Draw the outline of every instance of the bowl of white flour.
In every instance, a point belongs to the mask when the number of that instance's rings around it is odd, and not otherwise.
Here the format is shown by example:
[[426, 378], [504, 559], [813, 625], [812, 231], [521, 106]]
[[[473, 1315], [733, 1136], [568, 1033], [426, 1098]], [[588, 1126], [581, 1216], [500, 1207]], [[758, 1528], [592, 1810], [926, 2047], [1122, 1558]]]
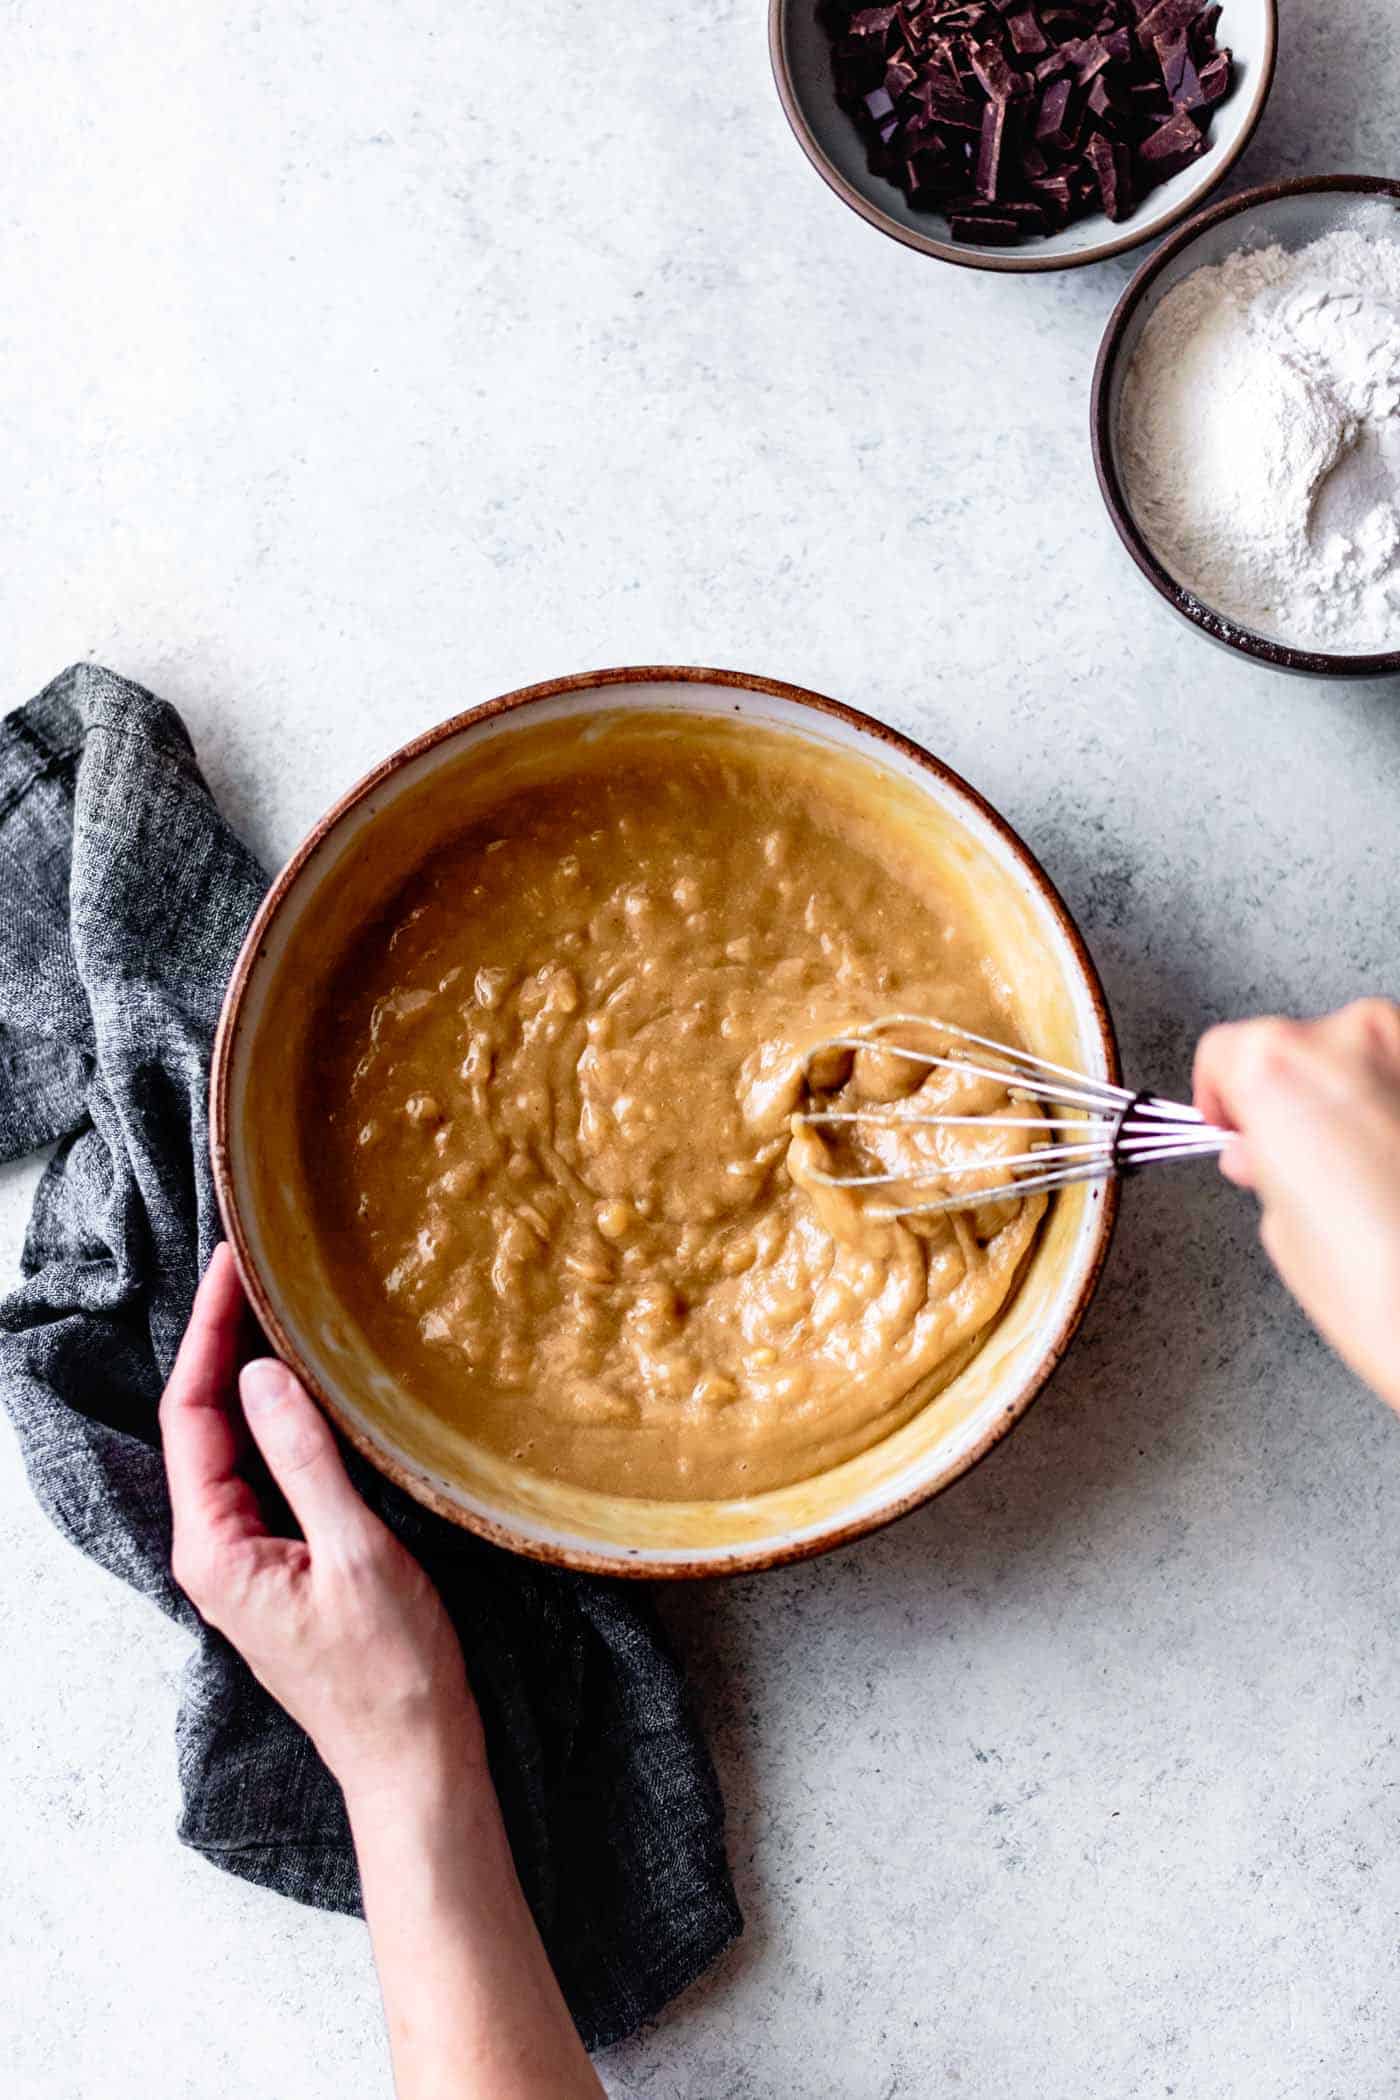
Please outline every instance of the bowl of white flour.
[[1279, 669], [1355, 677], [1400, 674], [1400, 184], [1375, 177], [1333, 177], [1272, 185], [1244, 193], [1188, 221], [1136, 274], [1109, 324], [1094, 379], [1093, 436], [1099, 483], [1119, 535], [1144, 574], [1176, 611], [1213, 639]]

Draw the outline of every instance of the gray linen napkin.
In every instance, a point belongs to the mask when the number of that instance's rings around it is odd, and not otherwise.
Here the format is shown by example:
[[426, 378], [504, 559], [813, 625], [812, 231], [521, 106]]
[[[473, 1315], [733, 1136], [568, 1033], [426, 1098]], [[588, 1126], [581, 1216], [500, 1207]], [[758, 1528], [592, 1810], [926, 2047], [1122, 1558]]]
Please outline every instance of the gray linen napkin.
[[[157, 1400], [187, 1319], [197, 1278], [220, 1234], [207, 1154], [206, 1071], [221, 995], [265, 877], [216, 812], [177, 714], [150, 694], [100, 667], [76, 665], [0, 724], [0, 1161], [58, 1141], [33, 1209], [18, 1288], [0, 1304], [0, 1388], [37, 1498], [66, 1538], [184, 1625], [193, 1637], [176, 1729], [183, 1840], [229, 1871], [323, 1909], [357, 1912], [360, 1890], [341, 1797], [307, 1740], [174, 1586], [169, 1571], [170, 1522], [157, 1437]], [[434, 1577], [462, 1638], [522, 1879], [583, 2038], [593, 2048], [622, 2038], [695, 1977], [741, 1928], [724, 1856], [722, 1801], [676, 1670], [645, 1599], [634, 1587], [573, 1578], [511, 1557], [430, 1516], [358, 1464], [361, 1489]]]

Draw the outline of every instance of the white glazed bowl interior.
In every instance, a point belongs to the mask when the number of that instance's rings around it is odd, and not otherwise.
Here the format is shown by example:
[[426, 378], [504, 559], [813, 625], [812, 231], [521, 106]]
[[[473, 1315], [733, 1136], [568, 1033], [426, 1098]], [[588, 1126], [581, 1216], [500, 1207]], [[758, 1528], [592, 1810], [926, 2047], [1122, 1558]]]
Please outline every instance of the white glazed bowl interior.
[[548, 1560], [597, 1571], [646, 1575], [701, 1575], [774, 1564], [860, 1535], [939, 1490], [984, 1452], [1027, 1407], [1069, 1340], [1096, 1278], [1112, 1225], [1113, 1193], [1102, 1187], [1075, 1190], [1055, 1204], [1012, 1306], [973, 1361], [899, 1431], [836, 1469], [796, 1485], [731, 1502], [669, 1502], [605, 1496], [530, 1476], [433, 1421], [373, 1355], [337, 1300], [320, 1261], [291, 1159], [298, 1155], [286, 1014], [311, 1004], [288, 957], [336, 899], [353, 895], [366, 832], [444, 767], [479, 764], [493, 742], [544, 722], [586, 719], [629, 709], [721, 715], [769, 725], [880, 768], [897, 803], [937, 829], [992, 909], [1005, 968], [1020, 969], [1022, 1020], [1032, 1046], [1099, 1076], [1115, 1076], [1111, 1031], [1092, 970], [1050, 885], [1010, 834], [970, 792], [921, 760], [911, 747], [846, 711], [827, 713], [782, 692], [648, 672], [580, 689], [536, 688], [523, 704], [463, 721], [356, 789], [291, 865], [254, 929], [234, 979], [216, 1053], [214, 1091], [215, 1162], [227, 1227], [261, 1319], [348, 1436], [372, 1461], [429, 1506], [498, 1542]]
[[896, 185], [869, 173], [864, 142], [850, 116], [836, 100], [828, 35], [818, 15], [817, 0], [774, 0], [771, 32], [780, 85], [785, 65], [793, 107], [789, 112], [805, 151], [818, 170], [863, 217], [901, 240], [939, 258], [1004, 273], [1070, 268], [1124, 252], [1158, 237], [1197, 208], [1239, 156], [1257, 124], [1272, 81], [1277, 39], [1276, 0], [1225, 0], [1219, 35], [1234, 53], [1238, 79], [1231, 97], [1215, 110], [1207, 153], [1150, 194], [1128, 220], [1115, 224], [1098, 213], [1053, 234], [1006, 250], [953, 240], [942, 215], [914, 211]]

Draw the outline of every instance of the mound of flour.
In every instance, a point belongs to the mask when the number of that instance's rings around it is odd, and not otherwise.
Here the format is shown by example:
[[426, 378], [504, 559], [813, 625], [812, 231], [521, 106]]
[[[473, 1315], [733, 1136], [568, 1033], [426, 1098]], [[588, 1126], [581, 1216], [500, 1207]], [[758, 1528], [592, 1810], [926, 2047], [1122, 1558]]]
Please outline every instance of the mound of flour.
[[1130, 504], [1154, 551], [1173, 577], [1213, 610], [1278, 641], [1332, 651], [1359, 652], [1400, 648], [1400, 243], [1343, 230], [1291, 254], [1278, 247], [1237, 254], [1191, 274], [1164, 297], [1147, 324], [1126, 378], [1120, 406], [1119, 460]]

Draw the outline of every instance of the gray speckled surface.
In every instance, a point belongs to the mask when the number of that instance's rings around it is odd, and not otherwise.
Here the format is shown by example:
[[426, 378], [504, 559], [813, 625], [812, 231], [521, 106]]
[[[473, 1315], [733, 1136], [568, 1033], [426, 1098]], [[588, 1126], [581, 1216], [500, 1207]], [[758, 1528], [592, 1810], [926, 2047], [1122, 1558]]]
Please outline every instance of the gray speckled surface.
[[[1100, 515], [1084, 430], [1091, 359], [1126, 266], [1026, 283], [947, 271], [880, 239], [832, 200], [788, 137], [767, 77], [761, 0], [641, 9], [572, 0], [510, 14], [425, 0], [205, 7], [10, 0], [0, 94], [0, 355], [9, 410], [0, 498], [0, 604], [8, 701], [87, 651], [154, 685], [184, 709], [219, 794], [269, 860], [372, 758], [448, 711], [530, 678], [606, 661], [698, 660], [762, 670], [839, 694], [918, 734], [973, 778], [1032, 840], [1078, 913], [1108, 982], [1130, 1070], [1181, 1087], [1197, 1030], [1215, 1015], [1396, 985], [1400, 692], [1294, 684], [1228, 661], [1185, 632], [1138, 582]], [[1041, 2100], [1369, 2100], [1400, 2084], [1399, 1428], [1330, 1361], [1267, 1275], [1246, 1201], [1203, 1176], [1132, 1189], [1108, 1281], [1054, 1391], [976, 1476], [892, 1533], [823, 1564], [670, 1600], [727, 1784], [748, 1937], [729, 1962], [605, 2069], [616, 2100], [956, 2095]], [[0, 1468], [0, 1755], [10, 1812], [0, 1858], [0, 2047], [13, 2100], [211, 2100], [246, 2090], [296, 2100], [388, 2095], [373, 1978], [359, 1927], [301, 1913], [214, 1874], [174, 1846], [170, 1738], [179, 1638], [57, 1543], [32, 1509], [7, 1440]], [[1387, 0], [1287, 0], [1281, 80], [1239, 179], [1343, 168], [1389, 172], [1400, 67]], [[30, 1175], [0, 1175], [0, 1257], [13, 1264]]]

